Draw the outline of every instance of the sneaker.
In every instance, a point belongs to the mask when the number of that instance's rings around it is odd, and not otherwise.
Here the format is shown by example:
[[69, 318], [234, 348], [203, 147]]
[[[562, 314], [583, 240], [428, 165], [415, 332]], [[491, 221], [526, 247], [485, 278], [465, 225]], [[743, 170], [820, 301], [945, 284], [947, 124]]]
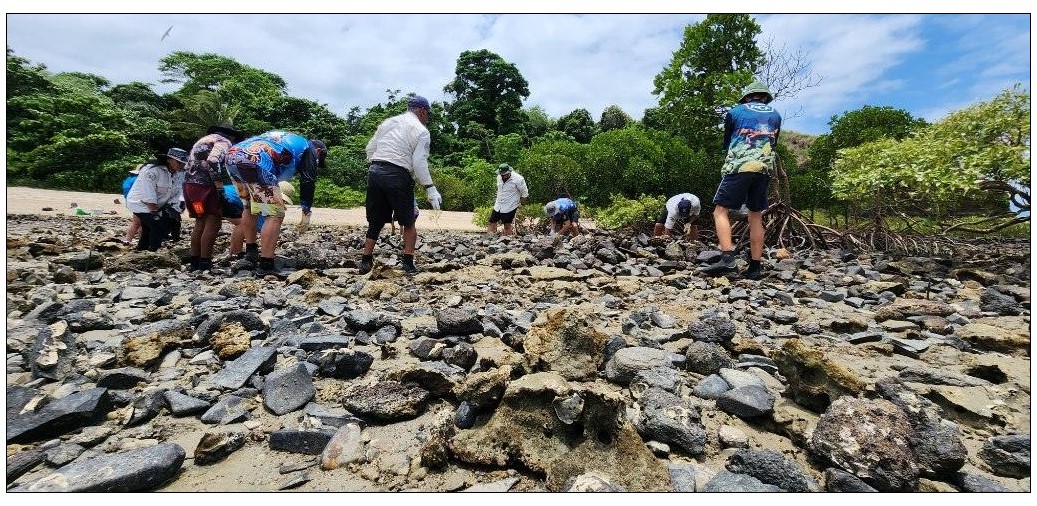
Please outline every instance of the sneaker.
[[418, 268], [411, 262], [403, 262], [402, 267], [404, 272], [409, 275], [414, 275], [420, 272]]
[[359, 273], [362, 275], [369, 273], [373, 267], [373, 259], [362, 258], [359, 267]]
[[744, 279], [754, 280], [758, 280], [762, 279], [766, 276], [760, 268], [752, 269], [754, 268], [748, 268], [740, 273], [740, 277]]
[[244, 254], [243, 259], [253, 264], [259, 264], [259, 252], [246, 251]]
[[736, 261], [732, 254], [732, 256], [726, 258], [722, 255], [716, 262], [704, 266], [700, 266], [696, 271], [705, 274], [716, 275], [729, 273], [734, 271], [736, 267]]

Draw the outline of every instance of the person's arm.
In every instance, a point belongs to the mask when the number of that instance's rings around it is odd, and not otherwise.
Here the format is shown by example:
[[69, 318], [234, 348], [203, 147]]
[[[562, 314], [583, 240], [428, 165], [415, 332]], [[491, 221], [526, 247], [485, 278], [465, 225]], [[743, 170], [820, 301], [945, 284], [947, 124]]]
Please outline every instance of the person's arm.
[[524, 177], [519, 183], [520, 197], [520, 206], [525, 204], [525, 202], [529, 195], [528, 188], [526, 184]]
[[418, 136], [417, 143], [412, 154], [412, 166], [415, 179], [418, 183], [427, 188], [435, 184], [434, 183], [429, 172], [428, 159], [430, 151], [430, 135], [427, 130], [422, 132]]
[[297, 171], [300, 179], [300, 192], [299, 203], [303, 214], [310, 214], [314, 195], [317, 169], [317, 157], [314, 149], [311, 147], [306, 149], [300, 162], [300, 166]]
[[225, 159], [227, 152], [231, 146], [230, 142], [226, 140], [221, 140], [214, 143], [206, 159], [207, 167], [215, 186], [220, 188], [223, 177], [221, 166]]

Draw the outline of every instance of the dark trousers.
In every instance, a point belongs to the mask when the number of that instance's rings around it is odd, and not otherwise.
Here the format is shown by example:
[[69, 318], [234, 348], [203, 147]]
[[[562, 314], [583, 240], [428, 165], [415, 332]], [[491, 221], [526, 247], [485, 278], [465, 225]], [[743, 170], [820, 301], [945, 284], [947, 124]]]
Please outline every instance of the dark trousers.
[[166, 225], [167, 221], [163, 219], [155, 219], [153, 218], [161, 213], [133, 213], [141, 220], [141, 233], [136, 248], [137, 251], [157, 251], [161, 246], [164, 239], [168, 236], [169, 232]]

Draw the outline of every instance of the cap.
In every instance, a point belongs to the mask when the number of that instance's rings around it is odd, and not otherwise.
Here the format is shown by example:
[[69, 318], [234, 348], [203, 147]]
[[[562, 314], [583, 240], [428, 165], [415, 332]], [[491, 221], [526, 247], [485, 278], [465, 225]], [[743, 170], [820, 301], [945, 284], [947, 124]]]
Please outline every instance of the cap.
[[430, 105], [427, 99], [421, 96], [416, 95], [411, 97], [408, 101], [408, 108], [410, 109], [423, 108], [430, 111]]
[[692, 204], [690, 200], [686, 199], [682, 199], [677, 206], [678, 215], [684, 218], [690, 216], [692, 208]]
[[503, 163], [499, 165], [498, 170], [498, 174], [503, 175], [503, 174], [511, 172], [513, 170], [511, 166], [507, 163]]
[[295, 188], [290, 182], [286, 181], [281, 181], [277, 183], [282, 193], [282, 197], [286, 205], [293, 205], [293, 201], [291, 199], [295, 194]]
[[157, 158], [171, 158], [186, 164], [188, 157], [188, 153], [183, 149], [173, 147], [175, 148], [169, 148], [166, 153], [161, 153], [157, 154]]
[[558, 206], [556, 202], [550, 202], [544, 206], [544, 211], [547, 216], [552, 217], [556, 215], [558, 211]]

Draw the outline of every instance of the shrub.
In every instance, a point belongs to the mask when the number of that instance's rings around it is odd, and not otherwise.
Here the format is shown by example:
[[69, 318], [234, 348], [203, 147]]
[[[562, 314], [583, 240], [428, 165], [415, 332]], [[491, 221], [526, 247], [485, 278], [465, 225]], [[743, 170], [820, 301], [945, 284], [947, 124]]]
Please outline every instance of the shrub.
[[313, 205], [316, 207], [337, 208], [343, 209], [364, 206], [366, 199], [366, 193], [362, 191], [351, 188], [338, 186], [328, 181], [318, 179], [316, 186]]
[[612, 195], [612, 203], [608, 206], [598, 210], [595, 214], [596, 225], [601, 228], [610, 230], [623, 229], [638, 232], [653, 226], [655, 218], [659, 215], [666, 202], [666, 196], [652, 196], [642, 195], [636, 199], [629, 199], [620, 195]]

